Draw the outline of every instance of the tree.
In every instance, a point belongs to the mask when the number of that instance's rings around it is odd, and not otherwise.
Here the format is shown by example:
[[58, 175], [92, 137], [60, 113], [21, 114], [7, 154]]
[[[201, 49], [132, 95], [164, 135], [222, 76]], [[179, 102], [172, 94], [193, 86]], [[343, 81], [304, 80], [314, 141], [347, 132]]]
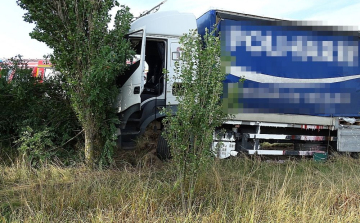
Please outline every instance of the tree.
[[116, 0], [30, 0], [17, 0], [17, 4], [23, 9], [27, 11], [24, 17], [24, 21], [35, 24], [34, 30], [30, 33], [31, 37], [47, 44], [53, 51], [51, 61], [60, 72], [64, 74], [66, 82], [66, 89], [71, 99], [71, 103], [85, 134], [85, 161], [90, 165], [94, 164], [95, 158], [110, 158], [111, 152], [115, 145], [114, 139], [115, 125], [117, 119], [113, 111], [112, 106], [118, 91], [115, 84], [116, 77], [123, 72], [126, 67], [126, 61], [132, 53], [129, 42], [123, 38], [130, 28], [130, 23], [133, 17], [128, 7], [123, 6], [116, 12], [114, 28], [109, 31], [108, 26], [111, 19], [109, 12], [114, 6], [120, 6]]
[[221, 126], [225, 119], [228, 115], [223, 111], [222, 104], [220, 99], [223, 91], [223, 81], [225, 78], [225, 71], [221, 68], [220, 55], [220, 39], [213, 34], [206, 32], [202, 39], [196, 30], [181, 37], [180, 42], [182, 44], [180, 61], [176, 62], [175, 67], [175, 81], [181, 83], [178, 87], [178, 96], [179, 103], [175, 117], [171, 115], [171, 111], [168, 112], [168, 116], [163, 120], [165, 127], [164, 135], [170, 147], [172, 156], [175, 160], [181, 180], [181, 185], [183, 208], [190, 208], [192, 203], [195, 185], [199, 170], [205, 162], [210, 161], [213, 156], [212, 147], [213, 135], [216, 127]]

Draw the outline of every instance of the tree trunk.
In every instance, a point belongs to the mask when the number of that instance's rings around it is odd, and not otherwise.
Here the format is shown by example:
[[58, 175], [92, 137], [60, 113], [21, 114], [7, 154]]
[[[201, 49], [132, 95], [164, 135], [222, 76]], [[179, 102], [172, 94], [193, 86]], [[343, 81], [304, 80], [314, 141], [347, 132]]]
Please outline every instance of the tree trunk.
[[85, 162], [87, 166], [92, 167], [94, 163], [94, 142], [93, 135], [91, 133], [92, 131], [86, 128], [85, 131]]

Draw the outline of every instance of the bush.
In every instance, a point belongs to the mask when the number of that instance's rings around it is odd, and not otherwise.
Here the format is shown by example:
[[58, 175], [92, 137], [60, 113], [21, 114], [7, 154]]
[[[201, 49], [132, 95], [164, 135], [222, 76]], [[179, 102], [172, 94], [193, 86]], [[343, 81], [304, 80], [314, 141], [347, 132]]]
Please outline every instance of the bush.
[[193, 194], [199, 171], [206, 166], [206, 163], [212, 160], [213, 153], [211, 147], [215, 128], [220, 126], [228, 115], [223, 112], [222, 105], [220, 100], [223, 90], [222, 82], [225, 78], [225, 72], [221, 69], [220, 56], [220, 39], [207, 31], [203, 38], [195, 30], [179, 38], [182, 45], [180, 60], [175, 63], [175, 81], [181, 83], [179, 89], [181, 93], [177, 97], [179, 102], [176, 115], [172, 116], [169, 110], [167, 116], [163, 121], [165, 128], [164, 135], [171, 149], [171, 153], [177, 165], [179, 176], [182, 180], [180, 184], [184, 209], [191, 207], [194, 200]]
[[27, 152], [32, 161], [35, 154], [43, 158], [49, 158], [53, 155], [57, 155], [64, 158], [64, 151], [71, 152], [78, 141], [76, 140], [68, 141], [79, 133], [80, 127], [76, 117], [70, 106], [66, 93], [61, 89], [64, 82], [61, 73], [51, 79], [42, 81], [32, 76], [32, 71], [20, 56], [9, 59], [9, 63], [1, 64], [0, 83], [0, 147], [4, 151], [0, 156], [5, 159], [13, 158], [21, 153]]

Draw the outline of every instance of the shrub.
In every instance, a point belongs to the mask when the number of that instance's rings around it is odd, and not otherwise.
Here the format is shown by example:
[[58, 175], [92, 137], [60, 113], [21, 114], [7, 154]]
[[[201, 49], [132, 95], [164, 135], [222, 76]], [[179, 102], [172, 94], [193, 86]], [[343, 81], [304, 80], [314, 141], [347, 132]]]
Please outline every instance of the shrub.
[[[80, 128], [76, 116], [72, 110], [66, 94], [62, 89], [64, 82], [61, 74], [42, 82], [31, 75], [31, 71], [20, 55], [10, 59], [8, 63], [2, 65], [0, 81], [0, 148], [7, 153], [0, 154], [4, 159], [8, 159], [7, 155], [12, 158], [17, 155], [20, 148], [21, 152], [27, 151], [34, 155], [35, 153], [44, 158], [50, 156], [50, 154], [45, 155], [50, 149], [54, 155], [64, 156], [64, 150], [70, 152], [74, 150], [74, 146], [77, 142], [76, 138], [70, 142], [69, 140], [76, 136]], [[12, 80], [8, 75], [13, 74]]]

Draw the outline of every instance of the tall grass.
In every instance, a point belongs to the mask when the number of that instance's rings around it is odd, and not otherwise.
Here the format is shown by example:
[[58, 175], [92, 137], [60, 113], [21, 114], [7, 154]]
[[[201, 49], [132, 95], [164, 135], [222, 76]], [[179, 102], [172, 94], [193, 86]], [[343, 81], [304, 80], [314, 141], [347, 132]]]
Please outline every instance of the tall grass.
[[287, 161], [283, 163], [269, 162], [240, 158], [218, 161], [208, 166], [199, 175], [195, 190], [195, 198], [193, 206], [189, 212], [182, 212], [179, 183], [176, 172], [171, 167], [171, 163], [166, 163], [157, 168], [147, 167], [140, 167], [136, 168], [123, 166], [121, 170], [111, 170], [95, 171], [80, 167], [72, 168], [65, 168], [54, 166], [49, 166], [36, 170], [20, 165], [8, 167], [0, 166], [0, 222], [139, 222], [358, 222], [360, 218], [360, 194], [359, 190], [360, 180], [360, 161], [344, 157], [338, 157], [325, 163], [317, 163], [311, 160]]

